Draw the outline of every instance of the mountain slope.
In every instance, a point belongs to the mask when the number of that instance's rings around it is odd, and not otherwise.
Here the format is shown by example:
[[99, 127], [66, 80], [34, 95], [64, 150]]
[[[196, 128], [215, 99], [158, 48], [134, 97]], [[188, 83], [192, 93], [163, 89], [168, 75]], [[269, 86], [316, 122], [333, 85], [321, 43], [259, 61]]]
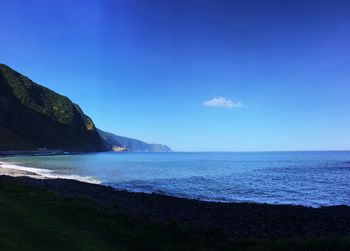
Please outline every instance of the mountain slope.
[[40, 148], [59, 149], [73, 151], [99, 151], [103, 150], [101, 140], [91, 119], [84, 114], [80, 107], [67, 98], [31, 81], [30, 79], [20, 74], [4, 64], [0, 64], [0, 150], [36, 150]]
[[159, 144], [149, 144], [139, 140], [125, 137], [116, 135], [111, 133], [105, 132], [99, 129], [97, 129], [97, 130], [101, 137], [104, 146], [107, 151], [112, 151], [114, 146], [115, 147], [119, 147], [126, 148], [128, 152], [129, 151], [136, 152], [170, 152], [172, 151], [168, 146]]

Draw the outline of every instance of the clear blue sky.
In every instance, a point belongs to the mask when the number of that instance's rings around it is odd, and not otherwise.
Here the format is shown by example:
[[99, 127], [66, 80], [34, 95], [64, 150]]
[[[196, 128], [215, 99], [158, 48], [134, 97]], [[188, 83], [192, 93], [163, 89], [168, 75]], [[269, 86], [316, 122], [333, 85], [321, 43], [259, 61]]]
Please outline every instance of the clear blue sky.
[[1, 19], [0, 60], [39, 83], [67, 96], [80, 105], [86, 113], [92, 117], [99, 128], [118, 134], [153, 142], [164, 143], [179, 151], [204, 150], [245, 151], [254, 150], [311, 150], [350, 149], [350, 1], [294, 0], [240, 0], [88, 0], [80, 1], [62, 0], [58, 1], [36, 0], [1, 0]]

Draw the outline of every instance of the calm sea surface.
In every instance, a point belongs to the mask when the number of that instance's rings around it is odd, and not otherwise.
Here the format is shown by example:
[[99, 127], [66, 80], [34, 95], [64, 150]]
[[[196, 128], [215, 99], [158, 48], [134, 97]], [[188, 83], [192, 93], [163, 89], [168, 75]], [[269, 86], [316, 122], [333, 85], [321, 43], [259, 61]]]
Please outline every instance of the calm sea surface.
[[250, 202], [284, 204], [294, 204], [318, 207], [324, 205], [336, 205], [343, 204], [350, 205], [350, 152], [276, 152], [230, 153], [107, 153], [72, 155], [50, 156], [23, 156], [0, 158], [0, 162], [8, 163], [24, 167], [30, 167], [46, 175], [70, 178], [77, 178], [100, 182], [121, 189], [151, 193], [152, 192], [182, 197], [213, 201], [238, 202]]

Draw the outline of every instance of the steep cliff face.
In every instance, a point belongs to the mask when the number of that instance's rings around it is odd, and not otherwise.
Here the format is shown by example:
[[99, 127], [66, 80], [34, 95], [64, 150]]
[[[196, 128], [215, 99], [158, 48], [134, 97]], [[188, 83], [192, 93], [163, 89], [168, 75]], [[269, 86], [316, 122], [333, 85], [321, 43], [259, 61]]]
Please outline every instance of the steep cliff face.
[[40, 148], [58, 149], [72, 151], [99, 151], [103, 150], [101, 139], [91, 119], [84, 114], [80, 107], [67, 98], [39, 85], [5, 65], [0, 64], [0, 150], [36, 150]]
[[125, 137], [116, 135], [111, 133], [105, 132], [99, 129], [97, 129], [102, 139], [102, 141], [106, 151], [111, 151], [119, 147], [120, 148], [125, 148], [127, 152], [128, 151], [135, 152], [170, 152], [172, 151], [168, 146], [160, 144], [149, 144], [139, 140]]

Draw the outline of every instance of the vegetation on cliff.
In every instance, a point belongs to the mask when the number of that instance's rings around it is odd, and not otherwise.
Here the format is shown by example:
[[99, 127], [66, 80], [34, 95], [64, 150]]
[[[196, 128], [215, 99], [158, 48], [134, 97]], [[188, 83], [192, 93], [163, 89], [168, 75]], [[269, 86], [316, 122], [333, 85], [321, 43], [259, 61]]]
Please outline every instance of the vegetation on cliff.
[[98, 151], [103, 150], [101, 140], [91, 119], [85, 115], [78, 105], [74, 104], [69, 98], [58, 94], [42, 86], [37, 84], [4, 64], [0, 64], [0, 150], [37, 150], [38, 148], [61, 149], [73, 151]]

